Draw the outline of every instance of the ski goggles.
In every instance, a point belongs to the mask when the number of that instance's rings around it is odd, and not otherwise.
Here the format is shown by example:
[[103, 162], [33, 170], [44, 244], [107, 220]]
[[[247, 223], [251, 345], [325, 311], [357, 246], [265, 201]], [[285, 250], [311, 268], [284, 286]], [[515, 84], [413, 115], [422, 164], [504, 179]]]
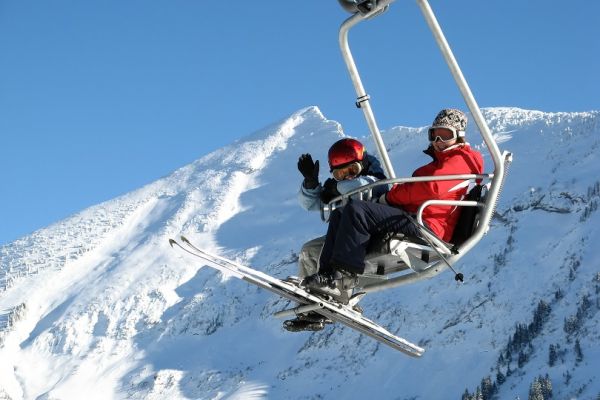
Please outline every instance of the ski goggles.
[[332, 174], [335, 180], [340, 181], [347, 179], [352, 179], [359, 175], [362, 171], [362, 167], [361, 163], [357, 162], [353, 162], [349, 164], [332, 170]]
[[447, 142], [458, 138], [466, 136], [464, 131], [458, 131], [452, 127], [442, 126], [432, 126], [428, 131], [428, 138], [430, 142], [437, 142], [435, 141]]

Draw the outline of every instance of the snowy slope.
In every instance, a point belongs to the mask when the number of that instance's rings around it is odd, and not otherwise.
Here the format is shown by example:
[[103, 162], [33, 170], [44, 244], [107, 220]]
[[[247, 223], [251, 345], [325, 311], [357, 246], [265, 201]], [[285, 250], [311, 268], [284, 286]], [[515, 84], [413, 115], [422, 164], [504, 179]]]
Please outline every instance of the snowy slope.
[[[498, 371], [511, 373], [499, 387], [498, 398], [527, 398], [533, 379], [547, 373], [552, 382], [555, 398], [595, 398], [600, 393], [597, 312], [600, 307], [600, 263], [594, 249], [599, 238], [597, 206], [600, 193], [600, 165], [595, 161], [600, 139], [600, 112], [574, 113], [547, 113], [510, 108], [485, 109], [484, 113], [501, 147], [516, 154], [492, 229], [477, 248], [461, 260], [459, 267], [467, 282], [457, 287], [450, 273], [414, 285], [368, 296], [362, 303], [366, 314], [400, 335], [423, 344], [428, 350], [421, 360], [413, 360], [339, 325], [317, 333], [288, 334], [271, 314], [288, 303], [270, 294], [218, 273], [170, 249], [167, 238], [184, 234], [202, 246], [282, 278], [295, 273], [297, 253], [303, 242], [325, 232], [317, 213], [308, 214], [297, 205], [296, 193], [301, 179], [295, 167], [298, 155], [309, 151], [325, 165], [327, 147], [344, 134], [338, 122], [327, 120], [316, 107], [310, 107], [174, 172], [169, 176], [129, 194], [91, 208], [0, 248], [0, 398], [25, 399], [132, 398], [136, 399], [305, 398], [460, 399], [466, 388], [472, 394], [487, 375], [495, 382]], [[396, 127], [383, 133], [398, 176], [405, 176], [428, 159], [420, 151], [424, 146], [424, 128]], [[541, 328], [520, 350], [528, 360], [499, 361], [515, 331], [516, 324], [529, 324], [541, 300], [550, 306]], [[559, 358], [549, 367], [549, 346], [560, 344]], [[484, 148], [473, 125], [467, 134], [473, 146]], [[573, 347], [578, 339], [584, 359], [577, 360]]]

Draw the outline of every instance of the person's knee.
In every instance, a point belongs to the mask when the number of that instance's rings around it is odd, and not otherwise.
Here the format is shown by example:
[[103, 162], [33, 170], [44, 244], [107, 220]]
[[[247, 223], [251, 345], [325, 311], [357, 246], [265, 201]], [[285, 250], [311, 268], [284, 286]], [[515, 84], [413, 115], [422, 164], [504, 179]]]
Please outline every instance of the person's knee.
[[342, 211], [339, 209], [335, 209], [330, 213], [328, 223], [334, 225], [338, 223], [341, 218], [342, 214]]
[[312, 246], [311, 242], [306, 242], [308, 243], [304, 243], [300, 251], [300, 256], [301, 256], [306, 253], [309, 252]]

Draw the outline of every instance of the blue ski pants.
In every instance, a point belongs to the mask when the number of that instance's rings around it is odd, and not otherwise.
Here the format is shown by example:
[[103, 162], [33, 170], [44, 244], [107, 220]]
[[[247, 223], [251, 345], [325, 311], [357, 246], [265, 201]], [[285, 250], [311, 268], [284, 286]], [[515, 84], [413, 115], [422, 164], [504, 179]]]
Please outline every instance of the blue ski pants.
[[319, 273], [331, 273], [335, 269], [340, 269], [359, 274], [364, 273], [365, 265], [364, 261], [370, 240], [374, 237], [380, 237], [387, 233], [401, 233], [411, 236], [419, 236], [418, 228], [409, 220], [407, 212], [399, 208], [369, 201], [355, 200], [351, 199], [343, 208], [334, 210], [330, 216], [328, 228], [319, 262]]

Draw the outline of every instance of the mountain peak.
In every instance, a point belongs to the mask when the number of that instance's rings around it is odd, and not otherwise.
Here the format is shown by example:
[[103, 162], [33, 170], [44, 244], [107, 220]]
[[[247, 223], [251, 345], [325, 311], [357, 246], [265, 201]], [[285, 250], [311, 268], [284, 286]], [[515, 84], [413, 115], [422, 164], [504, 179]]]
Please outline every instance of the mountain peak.
[[[299, 154], [310, 153], [325, 166], [328, 147], [344, 134], [340, 124], [325, 118], [317, 106], [301, 110], [212, 153], [158, 181], [113, 200], [88, 209], [0, 249], [0, 398], [80, 398], [82, 387], [105, 398], [215, 398], [246, 391], [273, 398], [384, 397], [401, 391], [403, 398], [459, 398], [466, 388], [472, 392], [489, 372], [505, 374], [499, 398], [526, 397], [532, 380], [542, 372], [552, 378], [555, 398], [594, 397], [600, 390], [596, 352], [599, 296], [595, 245], [600, 238], [597, 204], [599, 200], [597, 151], [600, 144], [599, 113], [546, 113], [507, 107], [482, 110], [493, 132], [502, 137], [501, 147], [516, 154], [489, 233], [457, 266], [465, 275], [465, 284], [456, 286], [449, 275], [368, 296], [361, 302], [366, 315], [400, 335], [421, 342], [428, 350], [423, 360], [413, 361], [349, 329], [337, 326], [312, 334], [288, 334], [271, 315], [288, 305], [282, 299], [211, 270], [169, 248], [168, 239], [184, 234], [201, 246], [280, 278], [296, 273], [297, 252], [305, 241], [324, 234], [326, 228], [318, 214], [301, 210], [296, 198], [302, 179], [296, 165]], [[422, 128], [391, 128], [383, 134], [398, 176], [406, 176], [422, 163], [421, 149], [427, 144]], [[511, 376], [507, 374], [506, 348], [514, 336], [516, 324], [527, 324], [541, 300], [551, 305], [544, 326], [524, 349], [528, 361], [508, 360]], [[547, 347], [561, 343], [561, 363], [549, 368]], [[569, 349], [575, 337], [580, 343], [584, 362]], [[357, 379], [378, 385], [347, 385]], [[420, 385], [423, 375], [436, 385]], [[321, 182], [328, 177], [327, 167], [322, 167]], [[472, 129], [468, 140], [475, 142], [477, 133]], [[565, 383], [564, 371], [570, 371], [570, 384]]]

